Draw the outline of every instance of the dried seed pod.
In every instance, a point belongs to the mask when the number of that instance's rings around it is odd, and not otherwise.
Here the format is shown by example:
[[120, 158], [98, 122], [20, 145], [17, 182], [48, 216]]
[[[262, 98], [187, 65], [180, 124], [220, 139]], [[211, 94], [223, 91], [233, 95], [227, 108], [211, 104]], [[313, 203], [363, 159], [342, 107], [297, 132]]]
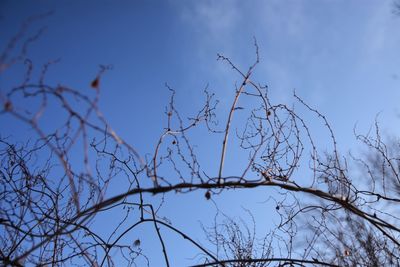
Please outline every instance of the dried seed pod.
[[99, 77], [97, 77], [91, 82], [91, 86], [93, 89], [97, 89], [99, 88], [99, 84], [100, 82]]
[[137, 239], [135, 240], [133, 245], [136, 247], [138, 247], [142, 244], [141, 243], [140, 239]]
[[6, 101], [4, 105], [4, 109], [7, 111], [11, 111], [13, 107], [12, 108], [12, 103], [10, 101]]

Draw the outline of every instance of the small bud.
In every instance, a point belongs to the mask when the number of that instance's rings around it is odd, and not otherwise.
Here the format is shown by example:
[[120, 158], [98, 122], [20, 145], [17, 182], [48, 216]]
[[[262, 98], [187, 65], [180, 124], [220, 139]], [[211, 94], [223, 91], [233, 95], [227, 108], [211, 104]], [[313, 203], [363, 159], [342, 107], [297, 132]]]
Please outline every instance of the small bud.
[[91, 87], [95, 89], [98, 89], [99, 87], [99, 77], [96, 77], [91, 83]]
[[60, 94], [64, 91], [63, 87], [59, 86], [57, 87], [55, 92], [57, 93], [55, 94]]
[[12, 103], [10, 101], [6, 101], [6, 103], [4, 105], [4, 109], [7, 111], [11, 111], [13, 107], [12, 108]]
[[133, 245], [136, 247], [138, 247], [142, 244], [141, 243], [140, 239], [137, 239], [135, 240]]
[[208, 200], [212, 199], [211, 198], [211, 194], [210, 191], [207, 191], [205, 194], [205, 198]]
[[350, 256], [351, 255], [350, 250], [346, 249], [344, 251], [344, 255], [346, 256]]

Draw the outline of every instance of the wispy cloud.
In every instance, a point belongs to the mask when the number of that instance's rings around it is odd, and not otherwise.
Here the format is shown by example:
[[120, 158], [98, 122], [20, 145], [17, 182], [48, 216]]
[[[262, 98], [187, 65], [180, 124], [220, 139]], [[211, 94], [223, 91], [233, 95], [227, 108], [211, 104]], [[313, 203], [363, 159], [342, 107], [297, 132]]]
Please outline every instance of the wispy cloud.
[[180, 6], [180, 11], [181, 19], [196, 31], [199, 37], [197, 41], [202, 47], [211, 45], [214, 46], [220, 45], [230, 40], [235, 29], [240, 19], [241, 15], [239, 11], [238, 2], [234, 1], [220, 0], [222, 1], [190, 1], [184, 2], [184, 4]]
[[[326, 113], [336, 108], [335, 101], [341, 103], [344, 109], [356, 110], [352, 114], [354, 118], [350, 118], [352, 126], [357, 119], [356, 116], [366, 116], [360, 110], [365, 109], [367, 104], [373, 102], [382, 105], [385, 96], [376, 91], [377, 86], [387, 88], [389, 94], [394, 94], [393, 85], [385, 82], [385, 71], [389, 78], [399, 74], [395, 62], [400, 41], [399, 26], [400, 18], [395, 18], [391, 11], [391, 1], [353, 1], [283, 1], [279, 0], [259, 1], [188, 1], [178, 6], [181, 20], [192, 29], [198, 59], [205, 69], [210, 63], [201, 59], [213, 57], [215, 52], [222, 52], [229, 56], [242, 67], [246, 67], [254, 57], [254, 51], [252, 45], [252, 36], [256, 36], [260, 45], [262, 61], [256, 73], [257, 79], [268, 84], [278, 101], [289, 101], [293, 88], [315, 106], [323, 108]], [[222, 64], [218, 64], [218, 69], [209, 69], [210, 76], [216, 75], [221, 82], [232, 81], [231, 70]], [[363, 92], [364, 98], [356, 108], [350, 99], [358, 99]], [[370, 112], [374, 114], [379, 111], [378, 107]], [[332, 112], [340, 117], [344, 114]], [[382, 100], [381, 103], [376, 102], [378, 98]], [[365, 97], [365, 92], [372, 97]]]

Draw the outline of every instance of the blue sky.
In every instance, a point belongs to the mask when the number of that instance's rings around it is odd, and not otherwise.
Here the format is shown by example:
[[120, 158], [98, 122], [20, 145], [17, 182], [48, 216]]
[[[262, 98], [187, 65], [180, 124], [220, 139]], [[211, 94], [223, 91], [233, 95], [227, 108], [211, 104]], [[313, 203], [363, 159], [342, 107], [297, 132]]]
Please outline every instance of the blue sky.
[[[65, 84], [83, 91], [89, 89], [90, 83], [97, 73], [99, 64], [110, 64], [114, 67], [101, 80], [101, 106], [104, 114], [116, 131], [142, 154], [151, 153], [165, 124], [163, 113], [168, 102], [168, 90], [163, 86], [166, 82], [177, 91], [177, 103], [181, 110], [191, 113], [201, 106], [203, 98], [202, 91], [207, 84], [221, 102], [221, 113], [225, 112], [233, 98], [235, 82], [240, 82], [240, 77], [225, 64], [216, 60], [218, 52], [228, 56], [245, 71], [254, 58], [253, 36], [258, 40], [261, 62], [254, 75], [256, 80], [268, 85], [274, 99], [291, 105], [295, 102], [292, 95], [294, 89], [308, 103], [325, 114], [332, 125], [341, 148], [346, 152], [350, 149], [358, 150], [352, 130], [356, 124], [360, 132], [365, 133], [373, 123], [377, 115], [383, 129], [388, 135], [400, 133], [399, 119], [400, 79], [400, 18], [392, 14], [392, 1], [353, 0], [263, 1], [78, 1], [2, 1], [0, 3], [0, 50], [4, 49], [5, 43], [19, 28], [22, 21], [32, 15], [54, 10], [53, 16], [33, 23], [30, 28], [31, 33], [45, 25], [46, 33], [30, 47], [28, 55], [37, 67], [54, 58], [62, 60], [50, 70], [48, 82]], [[185, 231], [194, 233], [199, 240], [202, 236], [198, 221], [210, 224], [215, 213], [212, 203], [206, 202], [199, 193], [186, 196], [166, 195], [167, 201], [162, 212]], [[267, 225], [273, 215], [273, 208], [261, 203], [269, 197], [264, 192], [234, 194], [230, 192], [220, 197], [220, 207], [232, 215], [241, 216], [240, 206], [253, 206], [259, 226]], [[213, 168], [220, 150], [218, 141], [203, 139], [195, 142], [208, 167]], [[180, 243], [171, 243], [173, 259], [178, 267], [197, 252]], [[14, 83], [21, 73], [17, 66], [0, 76], [0, 90]], [[322, 143], [327, 134], [316, 122], [315, 135]], [[232, 155], [227, 166], [234, 172], [234, 162], [243, 156]], [[6, 130], [2, 125], [2, 131], [12, 133], [21, 126], [9, 124]], [[182, 247], [188, 250], [184, 257], [180, 256]], [[199, 210], [197, 214], [190, 214], [194, 207]], [[170, 242], [177, 242], [173, 237]]]

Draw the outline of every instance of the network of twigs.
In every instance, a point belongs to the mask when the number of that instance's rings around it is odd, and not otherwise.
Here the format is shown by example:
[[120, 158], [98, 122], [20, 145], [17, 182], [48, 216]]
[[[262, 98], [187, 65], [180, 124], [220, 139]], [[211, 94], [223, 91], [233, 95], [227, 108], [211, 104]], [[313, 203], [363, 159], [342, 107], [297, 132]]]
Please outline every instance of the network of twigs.
[[[218, 59], [227, 64], [239, 76], [239, 81], [232, 91], [232, 104], [227, 112], [219, 110], [215, 96], [206, 88], [203, 107], [191, 116], [182, 115], [175, 105], [175, 90], [166, 85], [171, 94], [165, 110], [165, 124], [160, 127], [162, 132], [150, 155], [143, 156], [108, 124], [98, 105], [102, 88], [101, 79], [110, 67], [102, 66], [90, 85], [91, 91], [76, 89], [63, 85], [46, 83], [47, 70], [58, 61], [52, 61], [42, 67], [38, 75], [34, 75], [34, 65], [28, 58], [27, 49], [43, 32], [29, 36], [28, 29], [37, 17], [28, 20], [0, 56], [0, 75], [5, 76], [10, 68], [18, 64], [24, 64], [26, 72], [23, 80], [8, 88], [1, 88], [1, 117], [18, 121], [29, 128], [29, 134], [19, 140], [13, 136], [0, 135], [0, 260], [3, 265], [20, 266], [68, 266], [72, 264], [96, 266], [112, 266], [123, 260], [129, 265], [136, 265], [138, 261], [151, 265], [151, 260], [142, 249], [140, 239], [131, 240], [126, 237], [142, 224], [153, 225], [167, 267], [171, 265], [167, 247], [161, 229], [167, 229], [197, 248], [202, 256], [195, 262], [196, 266], [300, 266], [311, 265], [334, 266], [399, 266], [399, 245], [400, 222], [396, 213], [400, 198], [400, 173], [399, 143], [386, 144], [382, 139], [377, 122], [374, 134], [356, 136], [368, 149], [363, 157], [344, 156], [339, 153], [334, 133], [326, 117], [294, 93], [294, 101], [327, 131], [327, 136], [314, 136], [305, 117], [292, 106], [273, 102], [268, 88], [253, 80], [253, 74], [260, 61], [257, 42], [254, 42], [256, 60], [246, 71], [241, 70], [227, 57], [218, 54]], [[157, 214], [161, 206], [155, 206], [153, 198], [172, 192], [183, 194], [203, 190], [206, 200], [229, 189], [240, 188], [251, 191], [255, 187], [278, 190], [281, 198], [276, 200], [275, 212], [281, 221], [262, 241], [256, 238], [255, 231], [246, 223], [227, 218], [204, 230], [211, 246], [206, 247]], [[219, 162], [217, 170], [203, 169], [195, 148], [196, 141], [190, 134], [200, 128], [206, 128], [210, 136], [220, 137], [221, 147], [211, 157]], [[223, 175], [229, 147], [234, 145], [248, 157], [245, 167], [235, 175]], [[106, 230], [93, 227], [103, 214], [114, 211], [123, 216]], [[242, 125], [234, 126], [235, 116], [239, 111], [248, 117]], [[316, 145], [319, 138], [329, 140], [330, 148], [323, 151]], [[306, 163], [309, 175], [305, 178], [299, 170]], [[242, 98], [248, 99], [249, 107], [238, 106]]]

